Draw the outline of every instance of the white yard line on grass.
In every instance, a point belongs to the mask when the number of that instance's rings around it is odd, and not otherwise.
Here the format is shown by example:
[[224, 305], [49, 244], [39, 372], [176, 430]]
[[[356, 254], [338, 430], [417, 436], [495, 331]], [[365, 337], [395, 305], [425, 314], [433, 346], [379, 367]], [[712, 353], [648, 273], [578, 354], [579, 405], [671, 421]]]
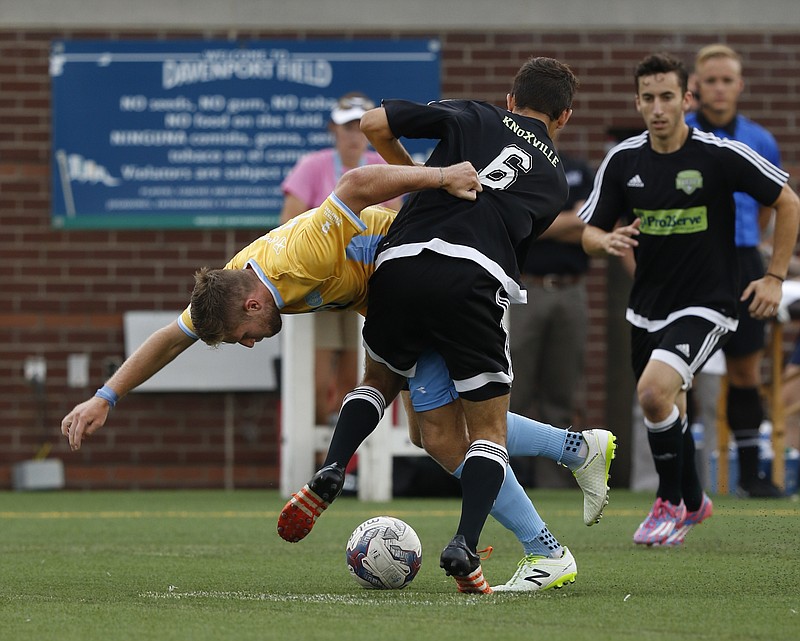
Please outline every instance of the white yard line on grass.
[[148, 591], [138, 594], [142, 598], [160, 600], [204, 599], [227, 601], [257, 601], [280, 602], [315, 603], [353, 605], [375, 605], [383, 607], [387, 605], [441, 605], [444, 598], [454, 605], [470, 606], [479, 601], [459, 594], [447, 595], [437, 595], [436, 601], [412, 592], [390, 592], [391, 596], [387, 596], [387, 591], [381, 591], [379, 599], [377, 591], [365, 591], [363, 595], [329, 594], [302, 594], [252, 593], [241, 591], [196, 591], [180, 592], [172, 586], [165, 592]]

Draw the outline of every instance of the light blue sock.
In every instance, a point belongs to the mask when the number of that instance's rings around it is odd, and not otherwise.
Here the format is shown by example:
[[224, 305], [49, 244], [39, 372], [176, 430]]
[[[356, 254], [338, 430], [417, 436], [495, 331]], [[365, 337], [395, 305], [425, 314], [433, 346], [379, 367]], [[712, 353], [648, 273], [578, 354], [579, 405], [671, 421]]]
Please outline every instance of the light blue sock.
[[[579, 432], [572, 432], [516, 414], [508, 412], [507, 417], [507, 449], [510, 456], [542, 456], [560, 463], [571, 469], [575, 469], [583, 463], [586, 457], [587, 448], [583, 446], [583, 435]], [[570, 442], [570, 447], [566, 447], [568, 438]]]
[[[518, 481], [511, 467], [507, 466], [505, 479], [498, 494], [490, 514], [500, 523], [514, 534], [522, 544], [526, 555], [531, 554], [559, 557], [561, 553], [561, 546], [549, 531], [523, 488]], [[463, 461], [453, 473], [456, 478], [460, 478], [463, 465]]]

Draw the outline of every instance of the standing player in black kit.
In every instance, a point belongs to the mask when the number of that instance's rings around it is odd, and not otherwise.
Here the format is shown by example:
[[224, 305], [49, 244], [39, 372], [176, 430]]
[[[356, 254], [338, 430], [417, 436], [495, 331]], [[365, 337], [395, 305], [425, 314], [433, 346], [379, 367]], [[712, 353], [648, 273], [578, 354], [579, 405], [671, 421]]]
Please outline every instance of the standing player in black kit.
[[[720, 138], [688, 126], [683, 120], [692, 95], [687, 91], [688, 73], [681, 62], [664, 53], [645, 58], [635, 70], [636, 107], [644, 119], [648, 131], [621, 142], [609, 152], [597, 173], [594, 189], [578, 215], [588, 224], [583, 233], [583, 245], [588, 254], [622, 255], [634, 248], [636, 259], [635, 277], [626, 316], [632, 327], [632, 360], [637, 382], [637, 392], [659, 481], [655, 504], [634, 535], [634, 543], [648, 545], [680, 545], [692, 527], [712, 515], [712, 504], [701, 488], [694, 461], [694, 443], [686, 421], [686, 391], [691, 387], [693, 376], [736, 330], [738, 301], [749, 301], [748, 311], [756, 320], [775, 316], [781, 297], [781, 288], [797, 237], [800, 202], [787, 183], [789, 176], [743, 143]], [[762, 204], [776, 209], [774, 250], [765, 275], [750, 282], [742, 291], [739, 285], [739, 265], [735, 241], [735, 192], [746, 192]], [[615, 228], [619, 218], [634, 223]]]
[[462, 402], [471, 442], [462, 472], [462, 515], [456, 534], [441, 556], [441, 566], [457, 580], [459, 591], [490, 592], [476, 550], [480, 533], [504, 478], [508, 457], [506, 449], [506, 415], [513, 376], [503, 315], [510, 302], [526, 303], [526, 293], [520, 284], [519, 267], [531, 241], [550, 225], [562, 208], [568, 193], [565, 175], [551, 138], [569, 120], [577, 79], [567, 66], [550, 58], [531, 58], [518, 71], [505, 109], [479, 101], [449, 100], [424, 105], [400, 100], [388, 100], [362, 117], [362, 128], [377, 151], [392, 164], [414, 165], [399, 137], [439, 139], [427, 165], [436, 166], [469, 160], [478, 170], [483, 188], [474, 202], [455, 199], [442, 190], [425, 190], [410, 195], [377, 252], [375, 273], [371, 279], [364, 336], [368, 359], [361, 390], [368, 390], [361, 408], [350, 402], [340, 416], [324, 466], [308, 485], [327, 504], [338, 495], [339, 467], [344, 466], [375, 426], [375, 407], [380, 415], [414, 371], [418, 358], [426, 352], [437, 352], [443, 356]]

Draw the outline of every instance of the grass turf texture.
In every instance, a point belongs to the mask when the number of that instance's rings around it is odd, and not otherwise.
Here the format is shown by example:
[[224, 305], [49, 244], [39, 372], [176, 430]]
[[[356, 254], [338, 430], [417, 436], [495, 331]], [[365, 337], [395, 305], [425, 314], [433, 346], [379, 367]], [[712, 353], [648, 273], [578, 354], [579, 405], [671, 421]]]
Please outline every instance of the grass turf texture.
[[[674, 549], [635, 548], [630, 537], [651, 506], [652, 495], [614, 490], [602, 523], [587, 529], [582, 523], [581, 494], [577, 491], [532, 490], [532, 496], [552, 532], [574, 552], [579, 568], [575, 585], [538, 594], [461, 595], [438, 566], [438, 555], [455, 530], [461, 505], [457, 499], [404, 499], [385, 504], [364, 503], [344, 496], [323, 516], [307, 539], [294, 545], [282, 541], [274, 531], [277, 515], [284, 502], [274, 491], [249, 491], [0, 493], [0, 638], [11, 640], [187, 639], [196, 640], [361, 640], [568, 639], [572, 641], [707, 639], [777, 640], [800, 638], [800, 505], [787, 500], [763, 501], [716, 497], [714, 517], [691, 531], [683, 548]], [[423, 567], [413, 583], [403, 591], [371, 591], [358, 587], [345, 569], [344, 546], [352, 530], [366, 518], [386, 513], [408, 521], [423, 542]], [[496, 548], [483, 568], [490, 582], [502, 583], [510, 577], [523, 553], [514, 537], [490, 518], [480, 543]]]

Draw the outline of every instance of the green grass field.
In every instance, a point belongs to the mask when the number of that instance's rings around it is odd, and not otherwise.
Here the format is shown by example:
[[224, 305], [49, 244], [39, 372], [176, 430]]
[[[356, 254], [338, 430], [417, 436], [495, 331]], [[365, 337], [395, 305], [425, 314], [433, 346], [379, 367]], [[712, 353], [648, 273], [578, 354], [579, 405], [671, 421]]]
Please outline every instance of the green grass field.
[[[438, 566], [438, 555], [455, 530], [461, 503], [456, 499], [404, 499], [385, 504], [369, 504], [344, 496], [323, 516], [305, 542], [286, 544], [275, 533], [275, 519], [284, 501], [273, 491], [212, 491], [0, 493], [0, 640], [72, 640], [161, 639], [222, 640], [459, 640], [560, 639], [573, 641], [710, 639], [775, 640], [800, 639], [800, 504], [786, 500], [769, 502], [717, 497], [714, 517], [694, 530], [681, 549], [637, 549], [630, 536], [651, 505], [652, 496], [614, 490], [603, 521], [590, 529], [582, 525], [579, 491], [532, 491], [537, 507], [553, 533], [575, 553], [579, 572], [575, 585], [539, 594], [460, 595]], [[363, 519], [389, 513], [410, 522], [424, 543], [423, 566], [415, 581], [404, 591], [363, 590], [348, 576], [343, 551], [349, 534]], [[522, 553], [515, 539], [490, 518], [481, 543], [494, 545], [494, 555], [482, 565], [489, 581], [498, 584], [510, 578]]]

